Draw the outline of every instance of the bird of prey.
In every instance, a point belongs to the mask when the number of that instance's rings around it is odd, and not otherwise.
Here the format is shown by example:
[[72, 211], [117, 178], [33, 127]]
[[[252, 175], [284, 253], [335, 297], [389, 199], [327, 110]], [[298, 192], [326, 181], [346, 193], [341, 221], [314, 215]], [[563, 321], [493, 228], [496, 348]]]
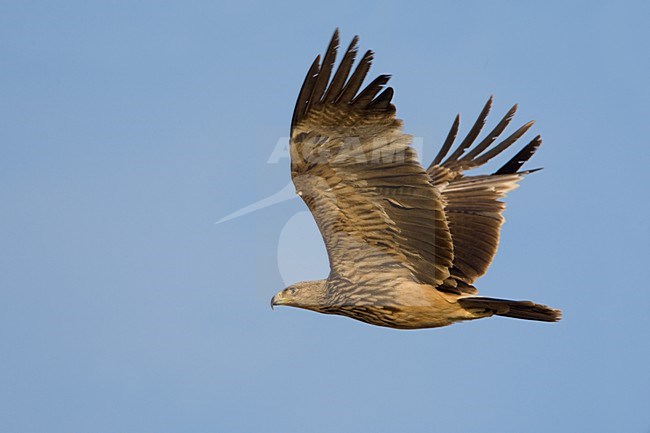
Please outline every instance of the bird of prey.
[[501, 200], [529, 171], [519, 170], [542, 143], [538, 135], [494, 173], [487, 175], [467, 175], [469, 171], [484, 164], [511, 146], [533, 125], [530, 121], [494, 146], [496, 140], [506, 128], [516, 111], [516, 104], [486, 137], [476, 143], [492, 104], [491, 97], [466, 137], [451, 151], [460, 124], [457, 116], [445, 141], [431, 165], [425, 170], [419, 163], [391, 103], [393, 89], [385, 86], [390, 76], [381, 74], [360, 91], [373, 59], [373, 51], [367, 51], [352, 72], [357, 50], [358, 37], [354, 37], [333, 75], [339, 37], [337, 28], [322, 60], [317, 56], [310, 68], [300, 91], [292, 118], [290, 149], [292, 182], [313, 215], [326, 246], [331, 271], [327, 279], [295, 283], [272, 297], [271, 306], [284, 305], [306, 309], [321, 313], [342, 315], [374, 325], [400, 329], [432, 328], [494, 315], [547, 322], [560, 321], [561, 311], [528, 301], [517, 301], [478, 296], [473, 283], [486, 272], [497, 250], [505, 205]]

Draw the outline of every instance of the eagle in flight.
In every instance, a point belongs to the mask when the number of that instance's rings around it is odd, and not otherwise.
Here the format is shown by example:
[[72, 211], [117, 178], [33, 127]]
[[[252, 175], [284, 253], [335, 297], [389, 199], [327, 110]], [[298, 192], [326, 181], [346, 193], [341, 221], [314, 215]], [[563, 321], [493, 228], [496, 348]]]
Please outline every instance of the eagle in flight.
[[512, 145], [533, 125], [530, 121], [494, 146], [497, 139], [509, 124], [518, 106], [514, 105], [486, 137], [476, 142], [492, 104], [490, 98], [466, 137], [452, 150], [459, 126], [458, 115], [438, 154], [426, 170], [420, 165], [391, 103], [394, 89], [385, 86], [390, 76], [381, 74], [360, 91], [373, 59], [373, 51], [367, 51], [352, 72], [359, 38], [355, 36], [332, 76], [340, 36], [336, 30], [322, 60], [319, 55], [311, 65], [297, 99], [291, 125], [291, 176], [297, 192], [310, 209], [324, 240], [331, 270], [327, 279], [295, 283], [272, 297], [271, 306], [286, 305], [328, 314], [342, 315], [374, 325], [402, 329], [432, 328], [495, 315], [522, 319], [551, 322], [560, 321], [561, 311], [528, 301], [517, 301], [478, 296], [474, 282], [486, 272], [497, 250], [505, 205], [501, 200], [530, 171], [520, 169], [542, 143], [538, 135], [493, 174], [473, 175], [467, 173], [491, 160]]

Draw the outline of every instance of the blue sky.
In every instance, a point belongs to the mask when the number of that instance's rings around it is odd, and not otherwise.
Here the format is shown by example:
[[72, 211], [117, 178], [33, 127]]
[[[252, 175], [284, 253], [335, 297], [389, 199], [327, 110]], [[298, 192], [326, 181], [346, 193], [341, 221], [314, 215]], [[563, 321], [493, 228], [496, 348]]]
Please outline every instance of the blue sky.
[[[201, 2], [69, 2], [1, 1], [0, 6], [0, 376], [0, 423], [7, 432], [397, 432], [609, 432], [650, 430], [650, 289], [646, 278], [650, 241], [648, 225], [650, 58], [648, 52], [650, 9], [647, 2], [380, 2]], [[406, 332], [373, 327], [347, 319], [291, 309], [269, 310], [269, 297], [296, 278], [320, 278], [328, 273], [318, 233], [299, 200], [293, 200], [217, 225], [219, 218], [282, 189], [289, 180], [288, 159], [267, 163], [278, 140], [286, 136], [297, 92], [311, 60], [324, 49], [335, 27], [340, 27], [344, 43], [359, 33], [362, 48], [376, 50], [374, 73], [393, 73], [394, 99], [406, 130], [423, 141], [423, 159], [430, 161], [458, 111], [465, 132], [489, 95], [496, 95], [491, 126], [515, 101], [521, 105], [515, 122], [538, 121], [527, 137], [541, 132], [544, 144], [529, 166], [544, 167], [510, 195], [500, 251], [490, 271], [477, 285], [486, 295], [534, 300], [562, 308], [566, 319], [554, 325], [495, 318], [433, 330]]]

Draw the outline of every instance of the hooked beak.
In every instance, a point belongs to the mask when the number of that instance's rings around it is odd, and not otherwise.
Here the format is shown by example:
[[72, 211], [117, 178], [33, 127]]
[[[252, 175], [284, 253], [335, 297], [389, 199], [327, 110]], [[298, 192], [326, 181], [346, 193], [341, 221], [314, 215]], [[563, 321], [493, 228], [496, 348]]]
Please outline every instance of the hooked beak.
[[274, 309], [274, 306], [281, 305], [282, 305], [282, 296], [281, 292], [278, 292], [271, 300], [271, 308]]

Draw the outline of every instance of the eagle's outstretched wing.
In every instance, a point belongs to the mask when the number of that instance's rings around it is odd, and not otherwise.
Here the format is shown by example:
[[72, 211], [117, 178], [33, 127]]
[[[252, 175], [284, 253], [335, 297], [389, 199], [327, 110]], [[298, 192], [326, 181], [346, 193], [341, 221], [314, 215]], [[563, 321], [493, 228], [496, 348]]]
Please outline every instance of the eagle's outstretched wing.
[[492, 131], [479, 144], [473, 145], [484, 124], [492, 103], [491, 97], [466, 137], [453, 152], [443, 161], [449, 152], [458, 131], [459, 117], [457, 116], [445, 142], [427, 171], [431, 177], [431, 181], [439, 190], [445, 199], [445, 210], [452, 236], [454, 256], [451, 274], [456, 279], [471, 284], [486, 272], [498, 248], [500, 229], [504, 221], [502, 214], [506, 206], [500, 199], [509, 191], [516, 188], [523, 176], [532, 171], [518, 171], [521, 167], [535, 152], [541, 144], [541, 137], [537, 136], [497, 171], [489, 175], [464, 176], [463, 172], [482, 165], [505, 150], [514, 143], [532, 126], [533, 122], [528, 122], [494, 147], [492, 144], [507, 127], [518, 108], [514, 105]]
[[373, 52], [367, 51], [350, 75], [357, 50], [355, 37], [330, 82], [339, 40], [336, 31], [321, 64], [319, 55], [311, 66], [298, 97], [292, 121], [290, 153], [292, 177], [296, 190], [311, 210], [325, 242], [332, 272], [338, 278], [357, 283], [404, 278], [437, 286], [449, 277], [453, 258], [451, 238], [440, 193], [432, 184], [426, 171], [421, 167], [409, 145], [410, 136], [404, 134], [391, 101], [393, 88], [383, 88], [390, 76], [381, 75], [359, 92], [372, 60]]

